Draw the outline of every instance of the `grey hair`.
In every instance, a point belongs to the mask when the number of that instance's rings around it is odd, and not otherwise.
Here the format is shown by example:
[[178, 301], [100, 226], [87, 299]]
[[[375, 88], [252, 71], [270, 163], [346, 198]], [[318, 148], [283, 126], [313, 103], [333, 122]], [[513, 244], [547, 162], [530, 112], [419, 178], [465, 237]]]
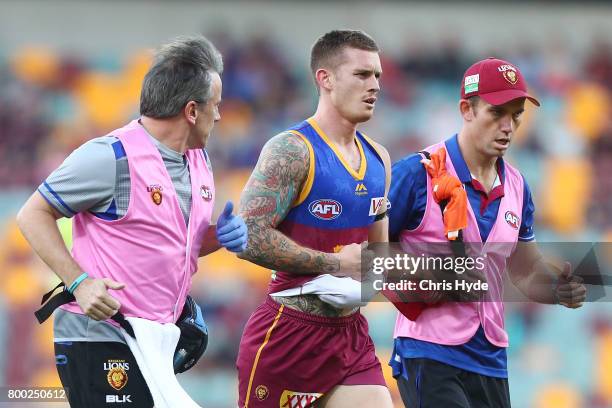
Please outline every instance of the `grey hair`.
[[211, 96], [212, 73], [222, 74], [223, 68], [222, 56], [213, 44], [203, 36], [190, 36], [188, 37], [179, 37], [161, 47], [156, 54], [153, 64], [145, 76], [140, 97], [140, 115], [156, 118], [165, 118], [177, 116], [189, 101], [194, 101], [200, 103], [206, 103]]

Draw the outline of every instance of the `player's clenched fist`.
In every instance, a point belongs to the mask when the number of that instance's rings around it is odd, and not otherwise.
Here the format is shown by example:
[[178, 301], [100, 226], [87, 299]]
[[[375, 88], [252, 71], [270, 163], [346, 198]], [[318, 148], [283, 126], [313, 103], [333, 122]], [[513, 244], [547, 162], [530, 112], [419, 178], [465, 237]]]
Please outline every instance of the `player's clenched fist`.
[[87, 278], [77, 286], [74, 292], [74, 295], [79, 306], [85, 314], [95, 320], [107, 320], [118, 312], [121, 305], [118, 301], [109, 294], [107, 289], [119, 290], [124, 288], [125, 284], [114, 281], [108, 278], [98, 279]]
[[340, 262], [340, 266], [338, 272], [334, 273], [335, 276], [344, 277], [350, 277], [361, 282], [362, 274], [362, 256], [364, 261], [371, 263], [371, 260], [373, 252], [367, 249], [368, 242], [366, 241], [360, 244], [356, 243], [343, 246], [341, 250], [336, 254]]

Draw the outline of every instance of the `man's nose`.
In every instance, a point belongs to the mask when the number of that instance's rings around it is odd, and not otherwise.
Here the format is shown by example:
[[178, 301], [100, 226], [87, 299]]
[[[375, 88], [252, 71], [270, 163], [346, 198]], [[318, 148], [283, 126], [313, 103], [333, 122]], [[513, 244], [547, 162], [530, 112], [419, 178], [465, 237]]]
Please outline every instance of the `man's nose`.
[[512, 132], [512, 120], [511, 115], [504, 115], [501, 120], [500, 123], [500, 130], [506, 134], [508, 134]]

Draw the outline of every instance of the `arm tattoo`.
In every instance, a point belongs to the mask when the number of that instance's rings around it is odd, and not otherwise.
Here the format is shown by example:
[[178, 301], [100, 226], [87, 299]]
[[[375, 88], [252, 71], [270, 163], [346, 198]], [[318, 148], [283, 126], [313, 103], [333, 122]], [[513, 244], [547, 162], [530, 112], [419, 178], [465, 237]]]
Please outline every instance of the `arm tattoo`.
[[257, 164], [242, 194], [240, 205], [240, 213], [246, 222], [249, 232], [247, 248], [240, 257], [264, 267], [296, 274], [313, 274], [332, 273], [339, 270], [339, 260], [331, 254], [302, 247], [276, 229], [290, 210], [307, 176], [309, 167], [309, 150], [303, 141], [297, 136], [290, 133], [281, 133], [267, 142], [262, 151]]

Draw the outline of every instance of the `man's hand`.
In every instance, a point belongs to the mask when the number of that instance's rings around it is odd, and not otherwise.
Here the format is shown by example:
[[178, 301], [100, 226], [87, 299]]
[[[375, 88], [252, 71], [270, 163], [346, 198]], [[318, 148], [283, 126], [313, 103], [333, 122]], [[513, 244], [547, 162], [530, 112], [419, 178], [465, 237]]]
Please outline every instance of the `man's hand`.
[[582, 283], [583, 279], [579, 277], [572, 275], [572, 267], [569, 262], [565, 262], [564, 267], [559, 276], [556, 288], [555, 289], [555, 296], [558, 301], [558, 303], [568, 308], [575, 309], [581, 307], [586, 298], [586, 288]]
[[121, 305], [117, 300], [108, 293], [107, 289], [119, 290], [124, 288], [125, 284], [114, 281], [108, 278], [100, 279], [85, 278], [77, 287], [74, 291], [74, 295], [79, 306], [85, 314], [95, 320], [100, 321], [107, 320], [118, 312]]
[[232, 252], [237, 253], [241, 253], [246, 249], [247, 245], [248, 231], [245, 223], [241, 216], [232, 214], [233, 208], [233, 203], [228, 200], [222, 213], [217, 220], [216, 227], [217, 240], [223, 247]]
[[[360, 282], [362, 279], [362, 255], [364, 260], [370, 264], [373, 258], [373, 251], [367, 249], [368, 242], [364, 241], [362, 244], [355, 243], [343, 246], [341, 250], [336, 255], [340, 263], [339, 270], [335, 273], [333, 273], [334, 276], [343, 277], [349, 277]], [[369, 271], [371, 269], [369, 268], [363, 270]]]

